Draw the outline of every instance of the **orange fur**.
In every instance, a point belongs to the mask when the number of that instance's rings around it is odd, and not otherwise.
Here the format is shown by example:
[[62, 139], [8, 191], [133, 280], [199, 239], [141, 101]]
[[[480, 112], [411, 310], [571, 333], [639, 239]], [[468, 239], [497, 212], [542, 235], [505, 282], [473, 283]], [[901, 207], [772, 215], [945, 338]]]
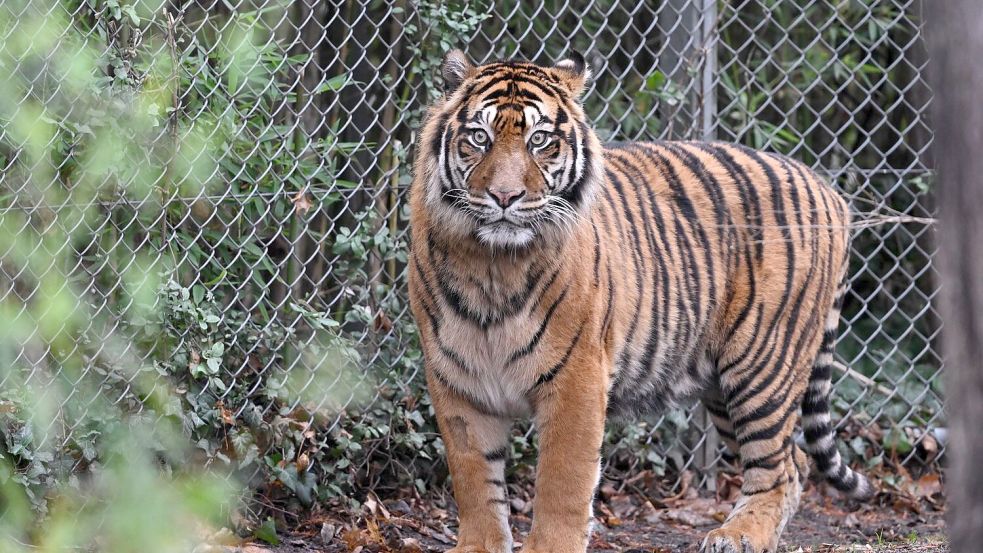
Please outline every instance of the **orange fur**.
[[[604, 423], [609, 415], [640, 412], [702, 396], [725, 441], [736, 449], [745, 468], [744, 498], [731, 518], [703, 544], [709, 551], [743, 551], [742, 540], [754, 551], [774, 551], [783, 527], [796, 508], [805, 467], [803, 455], [791, 438], [800, 404], [806, 398], [809, 450], [821, 460], [820, 469], [844, 490], [859, 496], [870, 488], [829, 451], [828, 364], [847, 249], [849, 216], [845, 202], [807, 168], [790, 159], [718, 143], [636, 143], [602, 149], [577, 102], [588, 75], [581, 59], [566, 60], [553, 68], [509, 62], [474, 67], [455, 51], [443, 68], [450, 90], [431, 109], [420, 136], [410, 201], [412, 236], [409, 298], [420, 329], [429, 384], [448, 457], [461, 519], [459, 551], [502, 552], [511, 548], [503, 473], [512, 418], [531, 414], [541, 435], [533, 524], [523, 551], [583, 552], [587, 546], [592, 497], [597, 483]], [[504, 191], [516, 204], [499, 202], [492, 196]]]

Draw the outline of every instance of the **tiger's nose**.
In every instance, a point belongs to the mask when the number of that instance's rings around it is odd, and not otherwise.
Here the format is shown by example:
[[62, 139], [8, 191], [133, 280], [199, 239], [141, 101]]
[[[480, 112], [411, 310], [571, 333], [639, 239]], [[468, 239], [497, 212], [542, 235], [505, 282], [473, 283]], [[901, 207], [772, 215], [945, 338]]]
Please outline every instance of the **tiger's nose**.
[[489, 191], [492, 198], [502, 209], [505, 209], [516, 202], [526, 194], [526, 190], [522, 189], [491, 189]]

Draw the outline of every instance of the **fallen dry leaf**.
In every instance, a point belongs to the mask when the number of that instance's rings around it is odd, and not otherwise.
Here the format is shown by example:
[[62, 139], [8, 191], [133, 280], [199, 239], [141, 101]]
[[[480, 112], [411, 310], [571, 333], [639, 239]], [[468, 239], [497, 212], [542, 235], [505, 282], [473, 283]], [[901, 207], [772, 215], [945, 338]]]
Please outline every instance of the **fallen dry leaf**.
[[295, 214], [302, 216], [309, 212], [312, 207], [312, 204], [306, 193], [306, 188], [299, 191], [293, 196], [291, 200], [294, 206]]
[[386, 520], [391, 519], [391, 514], [385, 506], [374, 494], [369, 493], [363, 506], [371, 513], [373, 517], [380, 517]]
[[393, 322], [381, 309], [377, 311], [373, 321], [373, 330], [378, 333], [382, 333], [389, 332], [393, 327]]
[[622, 494], [618, 494], [613, 496], [609, 499], [607, 504], [610, 509], [609, 513], [604, 513], [619, 518], [630, 518], [631, 514], [636, 510], [636, 506], [631, 496]]
[[639, 509], [636, 515], [642, 520], [648, 523], [656, 523], [661, 521], [660, 513], [650, 501], [646, 501]]
[[222, 400], [218, 400], [214, 406], [219, 410], [220, 416], [223, 422], [227, 425], [231, 426], [235, 426], [235, 422], [234, 417], [229, 409], [227, 409]]
[[667, 498], [663, 501], [668, 504], [674, 502], [687, 496], [693, 480], [694, 475], [692, 471], [686, 470], [680, 474], [680, 489], [678, 493], [673, 496]]
[[341, 538], [349, 551], [354, 551], [357, 549], [362, 547], [367, 542], [367, 538], [364, 532], [356, 528], [352, 528], [344, 531], [341, 535]]
[[860, 527], [860, 521], [858, 517], [853, 513], [849, 513], [841, 520], [840, 526], [848, 528], [856, 528]]
[[934, 473], [930, 473], [923, 476], [914, 483], [913, 492], [915, 496], [922, 499], [931, 500], [934, 496], [942, 493], [942, 489], [941, 480], [938, 474]]
[[743, 481], [743, 477], [738, 474], [733, 474], [721, 472], [718, 473], [717, 484], [716, 497], [718, 501], [733, 502], [740, 498]]
[[400, 553], [422, 553], [423, 549], [418, 539], [412, 538], [402, 538], [400, 546]]
[[326, 522], [322, 524], [320, 531], [320, 537], [322, 542], [326, 544], [330, 543], [333, 539], [337, 530], [335, 526]]
[[310, 460], [307, 453], [301, 453], [298, 457], [296, 462], [296, 466], [298, 473], [302, 472], [306, 470], [310, 464]]
[[692, 527], [710, 526], [716, 523], [714, 519], [702, 513], [695, 512], [691, 510], [683, 508], [675, 509], [667, 509], [660, 514], [663, 520], [677, 523]]
[[606, 483], [599, 487], [598, 493], [603, 500], [608, 500], [616, 494], [617, 492], [614, 486], [610, 483]]
[[938, 441], [930, 434], [925, 434], [922, 438], [920, 444], [926, 455], [926, 461], [930, 461], [934, 460], [938, 453]]

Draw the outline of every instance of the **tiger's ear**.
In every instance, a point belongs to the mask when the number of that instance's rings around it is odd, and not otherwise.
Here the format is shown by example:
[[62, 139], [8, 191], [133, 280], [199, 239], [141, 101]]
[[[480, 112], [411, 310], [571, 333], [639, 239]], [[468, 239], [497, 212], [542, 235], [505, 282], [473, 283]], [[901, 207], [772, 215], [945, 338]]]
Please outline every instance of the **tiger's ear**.
[[587, 84], [589, 83], [592, 73], [583, 56], [578, 52], [572, 51], [569, 57], [561, 60], [554, 65], [555, 71], [567, 87], [574, 98], [579, 98]]
[[475, 69], [464, 52], [458, 49], [453, 49], [446, 54], [441, 65], [441, 72], [444, 82], [444, 92], [447, 94], [453, 93], [467, 77], [471, 75]]

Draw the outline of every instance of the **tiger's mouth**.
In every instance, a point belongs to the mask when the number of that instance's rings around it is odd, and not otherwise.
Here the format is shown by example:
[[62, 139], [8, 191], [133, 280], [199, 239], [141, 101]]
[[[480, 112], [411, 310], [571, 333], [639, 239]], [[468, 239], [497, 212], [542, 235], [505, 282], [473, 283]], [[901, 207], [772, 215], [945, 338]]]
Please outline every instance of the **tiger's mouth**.
[[524, 228], [530, 226], [520, 221], [516, 221], [502, 216], [495, 219], [485, 221], [481, 226], [500, 226], [504, 228]]
[[530, 217], [526, 214], [521, 214], [509, 211], [504, 211], [490, 212], [486, 209], [477, 213], [476, 222], [477, 227], [486, 227], [490, 230], [502, 230], [530, 228], [534, 226], [535, 217]]
[[536, 233], [531, 226], [503, 218], [483, 223], [476, 228], [476, 238], [482, 243], [492, 247], [517, 248], [524, 247], [534, 240]]

